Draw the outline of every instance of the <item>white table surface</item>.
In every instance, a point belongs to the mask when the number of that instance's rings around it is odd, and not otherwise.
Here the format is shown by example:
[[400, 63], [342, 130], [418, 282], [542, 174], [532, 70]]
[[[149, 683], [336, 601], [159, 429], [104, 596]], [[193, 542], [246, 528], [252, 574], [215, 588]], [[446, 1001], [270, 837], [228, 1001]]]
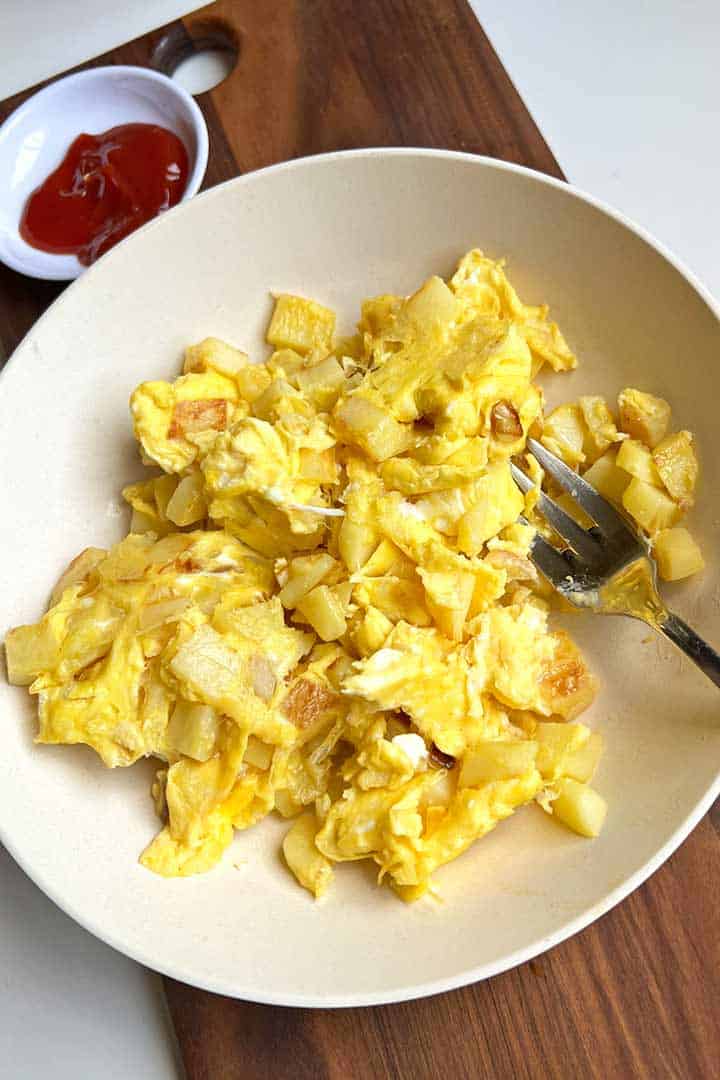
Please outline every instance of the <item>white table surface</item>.
[[470, 0], [482, 24], [570, 182], [618, 208], [661, 240], [720, 298], [720, 141], [718, 134], [720, 83], [718, 44], [720, 37], [720, 3], [716, 0], [516, 0], [504, 4], [491, 0]]
[[105, 0], [0, 0], [0, 101], [5, 99], [48, 78], [61, 73], [164, 25], [200, 6], [199, 0], [125, 0], [121, 3], [110, 3]]
[[[720, 29], [718, 0], [605, 0], [544, 0], [517, 0], [501, 6], [493, 0], [471, 0], [484, 27], [568, 177], [581, 188], [615, 205], [663, 240], [720, 298], [720, 207], [720, 140], [716, 137], [720, 74], [716, 48]], [[158, 978], [105, 946], [77, 926], [39, 892], [0, 847], [0, 1080], [76, 1080], [80, 1078], [167, 1080], [181, 1075]], [[1, 14], [9, 0], [0, 0]]]

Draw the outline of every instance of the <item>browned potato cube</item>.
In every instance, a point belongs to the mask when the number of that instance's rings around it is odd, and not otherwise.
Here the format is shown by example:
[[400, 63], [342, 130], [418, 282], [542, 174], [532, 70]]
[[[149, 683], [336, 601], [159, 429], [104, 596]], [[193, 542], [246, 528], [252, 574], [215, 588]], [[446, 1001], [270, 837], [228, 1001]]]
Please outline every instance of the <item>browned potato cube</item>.
[[183, 369], [184, 373], [207, 371], [211, 369], [232, 377], [249, 363], [247, 354], [217, 338], [209, 337], [196, 344], [185, 349], [184, 365]]
[[274, 312], [266, 336], [268, 343], [277, 349], [289, 348], [305, 355], [315, 349], [327, 352], [331, 351], [335, 324], [335, 316], [334, 312], [313, 301], [287, 294], [281, 294], [276, 297]]
[[693, 505], [693, 495], [699, 472], [698, 462], [692, 443], [692, 434], [687, 431], [681, 431], [665, 437], [653, 450], [652, 456], [661, 480], [667, 490], [683, 510]]
[[622, 497], [622, 505], [638, 525], [652, 536], [660, 530], [673, 526], [682, 514], [676, 502], [663, 490], [634, 477], [631, 480]]
[[651, 449], [656, 446], [664, 436], [669, 425], [671, 410], [669, 404], [663, 399], [633, 388], [625, 388], [618, 396], [621, 429], [632, 437], [644, 443]]
[[663, 580], [674, 581], [686, 578], [703, 569], [705, 564], [700, 549], [687, 529], [680, 527], [664, 529], [655, 536], [653, 546], [654, 554], [657, 561], [659, 575]]
[[334, 414], [344, 430], [347, 439], [359, 446], [376, 461], [383, 461], [409, 448], [413, 441], [414, 437], [411, 425], [398, 423], [390, 414], [370, 400], [355, 394], [341, 401]]
[[660, 488], [662, 484], [652, 453], [646, 445], [634, 439], [626, 439], [619, 447], [616, 462], [618, 467], [622, 469], [630, 475]]
[[618, 439], [618, 434], [614, 419], [604, 398], [597, 395], [580, 396], [578, 403], [583, 415], [587, 429], [583, 449], [587, 461], [594, 462]]
[[617, 462], [618, 451], [615, 447], [611, 447], [582, 475], [603, 496], [613, 502], [620, 502], [623, 494], [630, 481], [630, 475], [618, 467]]

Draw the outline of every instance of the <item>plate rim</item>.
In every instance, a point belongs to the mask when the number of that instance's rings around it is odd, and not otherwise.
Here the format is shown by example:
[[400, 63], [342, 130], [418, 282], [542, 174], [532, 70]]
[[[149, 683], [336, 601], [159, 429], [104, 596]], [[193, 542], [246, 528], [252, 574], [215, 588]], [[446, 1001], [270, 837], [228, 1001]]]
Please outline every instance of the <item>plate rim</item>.
[[[267, 1005], [308, 1008], [366, 1007], [410, 1001], [457, 989], [498, 975], [542, 954], [595, 922], [646, 881], [677, 849], [699, 823], [720, 794], [720, 769], [707, 791], [659, 849], [642, 866], [613, 889], [599, 902], [589, 907], [548, 936], [493, 961], [468, 968], [452, 976], [402, 986], [393, 990], [326, 996], [293, 993], [267, 994], [221, 979], [197, 977], [182, 964], [166, 964], [139, 948], [129, 947], [65, 900], [40, 870], [29, 865], [0, 822], [0, 841], [20, 868], [47, 897], [79, 925], [118, 952], [152, 970], [186, 984], [221, 995]], [[13, 351], [0, 373], [0, 388], [18, 353], [31, 342], [46, 318], [62, 306], [68, 294], [95, 273], [95, 269], [140, 234], [153, 229], [179, 212], [187, 212], [192, 202], [217, 198], [226, 187], [250, 184], [258, 177], [353, 158], [403, 157], [432, 158], [475, 164], [502, 172], [517, 173], [564, 192], [600, 211], [639, 237], [671, 265], [697, 293], [720, 324], [720, 304], [705, 285], [662, 241], [614, 207], [573, 185], [524, 166], [480, 155], [433, 148], [407, 147], [371, 147], [301, 157], [255, 170], [218, 184], [150, 222], [125, 239], [68, 286], [31, 327]]]

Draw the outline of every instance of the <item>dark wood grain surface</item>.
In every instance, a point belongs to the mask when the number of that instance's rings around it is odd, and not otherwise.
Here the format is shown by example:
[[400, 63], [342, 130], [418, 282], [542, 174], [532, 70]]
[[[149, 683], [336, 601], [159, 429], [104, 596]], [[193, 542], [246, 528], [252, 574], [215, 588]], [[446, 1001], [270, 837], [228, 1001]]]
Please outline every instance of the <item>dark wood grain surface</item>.
[[296, 1080], [378, 1080], [426, 1080], [482, 1077], [505, 1080], [558, 1080], [628, 1078], [695, 1080], [717, 1076], [720, 1029], [717, 1000], [719, 951], [717, 893], [710, 887], [694, 890], [699, 882], [717, 881], [718, 837], [707, 820], [649, 882], [591, 928], [539, 958], [486, 982], [419, 1001], [381, 1007], [327, 1011], [284, 1009], [232, 1001], [167, 980], [168, 999], [190, 1078], [234, 1080], [285, 1078]]
[[[720, 811], [717, 806], [679, 850], [645, 885], [593, 926], [538, 959], [481, 984], [414, 1003], [354, 1010], [283, 1009], [235, 1001], [165, 980], [167, 998], [189, 1080], [298, 1080], [468, 1078], [629, 1078], [703, 1080], [720, 1075]], [[222, 0], [176, 24], [124, 46], [93, 62], [151, 64], [169, 35], [191, 47], [213, 20], [240, 38], [238, 66], [223, 84], [198, 98], [210, 130], [211, 154], [204, 187], [272, 162], [323, 151], [373, 145], [441, 146], [499, 157], [563, 177], [559, 167], [466, 2], [456, 0]], [[34, 282], [0, 266], [0, 364], [61, 289], [60, 285]], [[0, 121], [26, 96], [0, 104]]]

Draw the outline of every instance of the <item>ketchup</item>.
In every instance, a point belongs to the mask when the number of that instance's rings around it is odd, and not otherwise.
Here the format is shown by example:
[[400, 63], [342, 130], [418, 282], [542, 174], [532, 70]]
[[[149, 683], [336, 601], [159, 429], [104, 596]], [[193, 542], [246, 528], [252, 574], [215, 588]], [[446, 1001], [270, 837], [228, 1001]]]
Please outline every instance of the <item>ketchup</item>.
[[177, 203], [185, 190], [188, 172], [188, 159], [184, 145], [174, 133], [158, 125], [132, 123], [115, 127], [99, 135], [81, 134], [74, 140], [62, 162], [28, 198], [20, 225], [20, 232], [24, 240], [35, 248], [55, 254], [75, 254], [83, 265], [89, 265], [111, 247], [140, 226]]

